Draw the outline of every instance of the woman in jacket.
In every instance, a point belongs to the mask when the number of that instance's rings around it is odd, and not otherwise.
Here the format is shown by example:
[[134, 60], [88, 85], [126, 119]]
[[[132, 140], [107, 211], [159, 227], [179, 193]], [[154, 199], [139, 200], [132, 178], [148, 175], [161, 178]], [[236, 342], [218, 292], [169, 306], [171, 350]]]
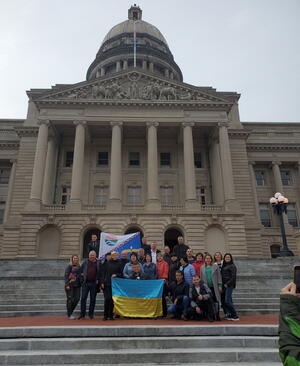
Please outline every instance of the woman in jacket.
[[[210, 289], [213, 295], [214, 301], [218, 303], [220, 308], [221, 304], [222, 281], [221, 273], [217, 264], [213, 263], [213, 259], [211, 255], [210, 254], [206, 254], [204, 258], [204, 263], [205, 263], [201, 268], [200, 273], [201, 271], [201, 279]], [[219, 314], [216, 314], [216, 317], [219, 321]]]
[[233, 260], [232, 256], [229, 252], [224, 255], [224, 259], [222, 267], [222, 274], [223, 290], [225, 294], [224, 301], [225, 319], [234, 321], [238, 321], [239, 319], [237, 314], [233, 303], [232, 296], [233, 291], [236, 286], [236, 274], [237, 270]]
[[196, 254], [196, 260], [192, 265], [194, 266], [197, 276], [199, 276], [199, 279], [201, 275], [200, 270], [201, 266], [204, 265], [203, 254], [200, 252]]
[[157, 274], [158, 274], [157, 278], [159, 279], [163, 279], [164, 281], [164, 286], [162, 299], [163, 313], [163, 317], [166, 317], [167, 315], [167, 309], [166, 298], [165, 298], [167, 291], [168, 281], [169, 267], [168, 263], [163, 260], [163, 255], [160, 253], [158, 253], [156, 259], [157, 257], [157, 264], [156, 262], [157, 268]]
[[145, 276], [147, 279], [152, 280], [157, 279], [157, 267], [152, 261], [152, 257], [150, 253], [146, 253], [145, 258], [145, 263], [143, 264], [143, 268]]
[[[138, 262], [138, 257], [136, 253], [134, 252], [133, 251], [130, 255], [130, 260], [129, 262], [125, 264], [125, 266], [123, 270], [123, 277], [127, 279], [129, 279], [131, 277], [132, 273], [132, 264]], [[141, 263], [140, 266], [140, 272], [143, 272], [143, 267]]]
[[67, 304], [66, 302], [67, 311], [67, 315], [69, 319], [75, 319], [73, 313], [80, 299], [81, 277], [81, 267], [79, 261], [79, 255], [73, 255], [70, 259], [70, 264], [66, 267], [64, 276], [65, 286], [65, 290], [67, 298]]

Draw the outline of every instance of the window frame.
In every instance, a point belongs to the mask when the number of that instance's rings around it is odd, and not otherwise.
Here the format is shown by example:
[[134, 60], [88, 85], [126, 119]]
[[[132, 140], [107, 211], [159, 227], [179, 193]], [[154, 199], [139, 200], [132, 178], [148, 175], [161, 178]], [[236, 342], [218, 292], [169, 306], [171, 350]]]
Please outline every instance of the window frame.
[[[163, 169], [167, 169], [171, 168], [172, 164], [171, 156], [171, 152], [160, 152], [160, 168]], [[168, 159], [164, 159], [163, 159], [162, 155], [164, 154], [167, 155], [168, 153]], [[167, 161], [168, 160], [168, 164], [162, 164], [163, 161]]]
[[[270, 205], [269, 203], [261, 202], [259, 204], [259, 215], [261, 224], [265, 227], [272, 227], [272, 216], [271, 212]], [[268, 214], [268, 218], [263, 218], [262, 215], [263, 212], [267, 212]], [[264, 219], [266, 224], [267, 222], [267, 225], [264, 224]], [[264, 204], [265, 208], [262, 207]]]

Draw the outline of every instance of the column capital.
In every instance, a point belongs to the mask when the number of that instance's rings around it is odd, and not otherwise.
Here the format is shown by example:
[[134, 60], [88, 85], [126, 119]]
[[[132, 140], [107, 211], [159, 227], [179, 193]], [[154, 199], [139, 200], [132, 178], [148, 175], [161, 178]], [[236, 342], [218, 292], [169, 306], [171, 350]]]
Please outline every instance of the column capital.
[[121, 127], [123, 124], [123, 122], [121, 121], [111, 121], [110, 124], [112, 127], [117, 126]]
[[12, 158], [14, 159], [10, 159], [10, 163], [13, 164], [17, 162], [17, 158]]
[[280, 161], [272, 161], [271, 164], [271, 166], [275, 166], [275, 165], [279, 166], [283, 163]]
[[44, 125], [49, 126], [50, 124], [50, 120], [45, 120], [39, 119], [37, 123], [38, 125], [39, 126]]
[[226, 129], [229, 125], [229, 123], [227, 122], [218, 122], [217, 125], [219, 128], [222, 127], [226, 127]]
[[185, 127], [191, 127], [195, 126], [195, 123], [193, 122], [183, 122], [182, 125], [183, 129]]
[[81, 125], [85, 127], [87, 125], [87, 121], [81, 120], [75, 120], [74, 122], [73, 120], [73, 124], [76, 126]]
[[159, 125], [159, 123], [158, 122], [150, 121], [145, 123], [147, 124], [146, 125], [148, 128], [153, 126], [154, 127], [158, 127]]
[[248, 164], [253, 166], [256, 165], [256, 161], [250, 160], [249, 159]]

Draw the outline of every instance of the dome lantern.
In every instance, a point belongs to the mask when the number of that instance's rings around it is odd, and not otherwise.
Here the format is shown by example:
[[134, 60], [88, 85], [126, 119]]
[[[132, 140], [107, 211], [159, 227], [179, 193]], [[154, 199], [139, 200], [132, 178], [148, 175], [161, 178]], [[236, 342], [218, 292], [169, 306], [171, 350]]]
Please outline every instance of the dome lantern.
[[134, 20], [134, 21], [138, 20], [142, 20], [142, 11], [139, 6], [138, 7], [135, 3], [129, 10], [128, 8], [128, 19], [130, 20]]

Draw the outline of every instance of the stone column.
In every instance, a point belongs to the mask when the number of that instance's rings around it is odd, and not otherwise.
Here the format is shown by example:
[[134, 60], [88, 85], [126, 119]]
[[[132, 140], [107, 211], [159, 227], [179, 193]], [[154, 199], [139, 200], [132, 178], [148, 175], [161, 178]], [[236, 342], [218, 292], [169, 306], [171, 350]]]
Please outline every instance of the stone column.
[[105, 74], [105, 69], [106, 68], [102, 67], [100, 69], [100, 76], [104, 76]]
[[17, 159], [13, 159], [9, 161], [12, 165], [10, 173], [8, 189], [7, 198], [5, 206], [5, 210], [3, 223], [5, 224], [7, 221], [9, 217], [10, 210], [12, 198], [13, 187], [15, 176]]
[[42, 195], [42, 203], [45, 204], [52, 204], [53, 202], [53, 192], [55, 176], [55, 171], [57, 155], [57, 146], [54, 138], [50, 138], [48, 142], [45, 170], [44, 181]]
[[49, 121], [44, 120], [40, 120], [38, 125], [40, 125], [38, 134], [34, 164], [31, 188], [30, 199], [28, 209], [39, 209], [40, 207], [42, 196], [42, 191], [43, 183], [45, 168], [46, 156], [47, 152], [48, 140]]
[[85, 135], [86, 121], [74, 121], [74, 124], [76, 127], [73, 162], [72, 173], [71, 189], [70, 200], [69, 204], [75, 206], [73, 205], [77, 205], [80, 210], [81, 206], [81, 201], [82, 181], [84, 165], [84, 159], [85, 139]]
[[195, 166], [194, 168], [194, 156], [193, 141], [192, 128], [194, 125], [194, 123], [187, 122], [182, 124], [183, 126], [183, 141], [184, 163], [185, 185], [185, 199], [187, 208], [194, 208], [197, 206], [196, 195]]
[[260, 223], [259, 207], [259, 204], [257, 194], [256, 184], [256, 180], [254, 168], [255, 162], [253, 161], [248, 161], [250, 173], [252, 190], [253, 192], [253, 198], [255, 210], [255, 215], [257, 218]]
[[155, 209], [159, 210], [160, 208], [159, 194], [158, 177], [158, 162], [157, 139], [157, 128], [159, 124], [156, 122], [147, 122], [148, 131], [147, 132], [148, 153], [147, 166], [147, 184], [148, 188], [147, 197], [147, 209], [155, 210]]
[[124, 60], [123, 63], [123, 68], [124, 70], [128, 68], [128, 60]]
[[239, 205], [235, 199], [235, 193], [234, 186], [232, 165], [231, 158], [231, 154], [228, 135], [227, 124], [223, 123], [218, 123], [219, 131], [219, 138], [220, 154], [222, 174], [224, 191], [225, 208], [230, 209], [239, 209]]
[[169, 69], [166, 68], [164, 71], [164, 74], [166, 78], [169, 78]]
[[154, 64], [155, 63], [151, 62], [149, 64], [149, 69], [152, 73], [154, 70]]
[[272, 164], [272, 169], [274, 178], [275, 186], [275, 190], [277, 191], [273, 193], [279, 192], [283, 194], [284, 194], [283, 190], [283, 186], [281, 177], [280, 168], [281, 162], [275, 161], [273, 161]]
[[147, 68], [147, 62], [148, 61], [144, 60], [142, 62], [142, 67], [145, 71]]
[[122, 189], [122, 126], [123, 122], [111, 122], [112, 130], [111, 155], [111, 159], [110, 182], [110, 197], [109, 195], [110, 201], [110, 208], [118, 210], [121, 209]]
[[219, 142], [217, 138], [212, 137], [210, 144], [209, 154], [210, 166], [210, 171], [212, 182], [212, 187], [213, 203], [216, 205], [224, 205], [224, 189], [223, 185], [222, 172], [220, 154]]
[[118, 61], [116, 63], [116, 72], [120, 71], [121, 69], [121, 63], [122, 62]]

